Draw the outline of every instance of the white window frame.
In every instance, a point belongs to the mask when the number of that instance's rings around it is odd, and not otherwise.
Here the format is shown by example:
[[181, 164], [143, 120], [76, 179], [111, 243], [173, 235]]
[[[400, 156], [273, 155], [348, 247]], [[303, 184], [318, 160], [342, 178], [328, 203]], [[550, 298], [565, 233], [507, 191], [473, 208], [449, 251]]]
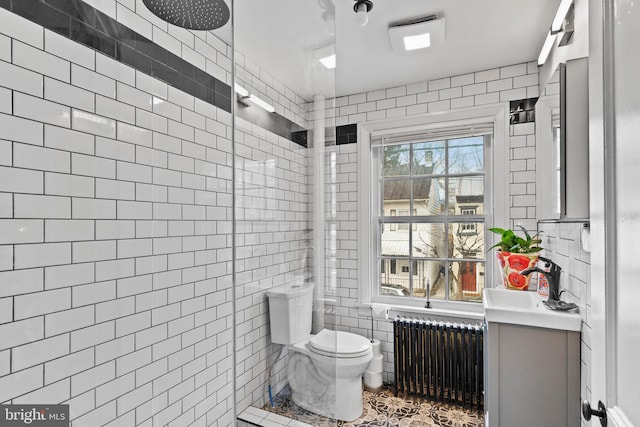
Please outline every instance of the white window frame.
[[[359, 225], [358, 232], [358, 300], [360, 304], [385, 303], [401, 309], [403, 305], [413, 309], [424, 301], [402, 299], [374, 294], [372, 283], [378, 283], [377, 240], [377, 222], [378, 208], [372, 205], [372, 195], [378, 178], [372, 175], [371, 137], [418, 131], [491, 122], [493, 126], [493, 137], [485, 167], [487, 208], [490, 210], [486, 228], [494, 226], [508, 227], [509, 223], [508, 134], [509, 136], [508, 103], [490, 105], [414, 116], [397, 119], [358, 123], [358, 221]], [[478, 312], [482, 310], [482, 305], [475, 302], [466, 302], [431, 300], [433, 310]], [[490, 288], [499, 280], [497, 265], [493, 260], [492, 254], [488, 252], [485, 267], [485, 287]], [[490, 247], [495, 240], [494, 236], [489, 236], [486, 247]]]

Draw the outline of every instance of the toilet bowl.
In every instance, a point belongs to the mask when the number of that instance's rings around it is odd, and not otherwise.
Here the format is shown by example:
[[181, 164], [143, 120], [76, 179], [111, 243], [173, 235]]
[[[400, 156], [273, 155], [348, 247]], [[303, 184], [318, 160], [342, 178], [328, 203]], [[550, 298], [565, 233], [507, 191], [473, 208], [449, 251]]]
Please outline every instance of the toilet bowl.
[[313, 284], [305, 282], [294, 282], [268, 290], [271, 339], [273, 343], [285, 345], [290, 354], [287, 369], [287, 378], [292, 392], [291, 397], [294, 403], [314, 413], [344, 421], [353, 421], [363, 413], [362, 388], [362, 376], [373, 357], [372, 345], [368, 339], [353, 333], [324, 329], [315, 335], [311, 335], [312, 302]]
[[324, 329], [314, 336], [288, 347], [291, 353], [287, 369], [288, 381], [292, 392], [291, 399], [299, 406], [314, 413], [339, 420], [352, 421], [360, 417], [363, 411], [362, 390], [362, 376], [373, 356], [371, 343], [367, 338], [351, 333]]

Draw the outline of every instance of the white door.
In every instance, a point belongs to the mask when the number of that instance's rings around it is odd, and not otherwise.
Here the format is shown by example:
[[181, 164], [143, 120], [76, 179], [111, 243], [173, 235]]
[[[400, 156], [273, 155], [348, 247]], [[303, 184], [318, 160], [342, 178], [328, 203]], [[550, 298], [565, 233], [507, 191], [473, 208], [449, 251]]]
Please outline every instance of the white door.
[[[606, 409], [608, 426], [619, 427], [640, 426], [640, 357], [640, 88], [638, 72], [640, 65], [640, 4], [630, 0], [590, 0], [590, 138], [591, 196], [598, 198], [591, 203], [592, 231], [591, 326], [591, 407], [596, 410], [600, 401]], [[591, 426], [600, 426], [599, 417], [592, 417]]]

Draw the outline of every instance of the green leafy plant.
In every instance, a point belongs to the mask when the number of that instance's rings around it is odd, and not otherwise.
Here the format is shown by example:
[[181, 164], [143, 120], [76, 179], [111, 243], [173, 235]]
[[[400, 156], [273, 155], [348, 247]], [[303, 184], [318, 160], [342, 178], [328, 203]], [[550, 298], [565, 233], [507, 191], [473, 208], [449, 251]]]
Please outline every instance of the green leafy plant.
[[532, 237], [523, 226], [517, 225], [524, 232], [524, 238], [516, 235], [514, 231], [510, 229], [504, 229], [496, 227], [488, 229], [492, 232], [501, 235], [501, 240], [490, 248], [488, 249], [498, 248], [504, 252], [519, 253], [535, 253], [540, 252], [543, 248], [538, 245], [542, 242], [537, 235]]

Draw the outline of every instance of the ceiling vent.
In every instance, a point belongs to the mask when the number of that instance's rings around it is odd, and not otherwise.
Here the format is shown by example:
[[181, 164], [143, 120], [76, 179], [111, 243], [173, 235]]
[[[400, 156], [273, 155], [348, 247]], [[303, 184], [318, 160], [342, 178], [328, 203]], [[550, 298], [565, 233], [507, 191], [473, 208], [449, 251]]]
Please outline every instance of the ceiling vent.
[[399, 22], [393, 23], [389, 25], [388, 32], [392, 48], [396, 52], [403, 53], [409, 51], [415, 51], [438, 45], [443, 44], [445, 39], [445, 19], [436, 15], [431, 15], [425, 17]]

